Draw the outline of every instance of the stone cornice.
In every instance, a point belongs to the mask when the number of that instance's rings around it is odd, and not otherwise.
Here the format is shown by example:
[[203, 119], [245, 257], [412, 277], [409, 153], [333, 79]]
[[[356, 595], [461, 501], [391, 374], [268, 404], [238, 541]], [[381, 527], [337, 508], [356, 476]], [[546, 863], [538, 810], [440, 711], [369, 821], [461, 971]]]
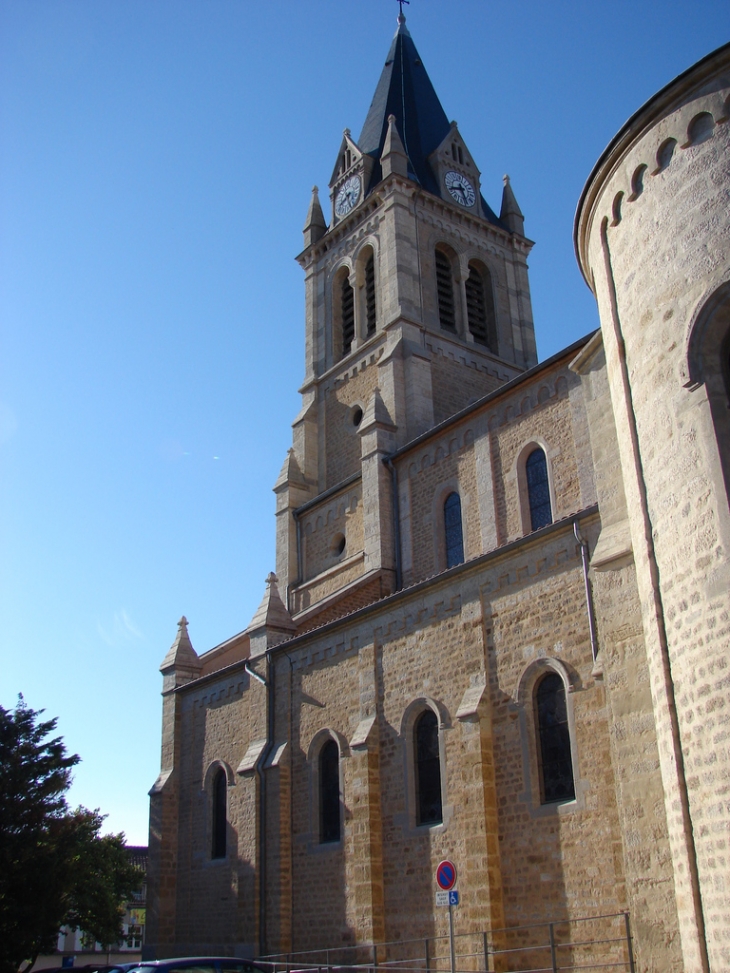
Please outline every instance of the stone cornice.
[[588, 286], [592, 289], [588, 255], [588, 241], [595, 208], [603, 188], [611, 178], [627, 152], [662, 118], [673, 111], [685, 99], [722, 71], [730, 71], [730, 42], [712, 52], [679, 75], [640, 107], [626, 122], [609, 143], [597, 161], [586, 182], [578, 203], [574, 220], [574, 250], [579, 267]]
[[[416, 596], [422, 597], [424, 592], [458, 576], [480, 571], [491, 563], [510, 556], [519, 551], [541, 543], [546, 538], [563, 533], [573, 537], [573, 524], [576, 520], [582, 523], [595, 520], [599, 514], [598, 504], [593, 504], [545, 527], [516, 539], [463, 563], [394, 593], [316, 628], [307, 631], [273, 647], [268, 651], [271, 656], [297, 649], [330, 633], [357, 623], [371, 615], [381, 613], [387, 614], [396, 605]], [[206, 682], [218, 678], [230, 678], [238, 671], [242, 671], [245, 663], [241, 661], [179, 687], [173, 691], [179, 693], [194, 691]]]

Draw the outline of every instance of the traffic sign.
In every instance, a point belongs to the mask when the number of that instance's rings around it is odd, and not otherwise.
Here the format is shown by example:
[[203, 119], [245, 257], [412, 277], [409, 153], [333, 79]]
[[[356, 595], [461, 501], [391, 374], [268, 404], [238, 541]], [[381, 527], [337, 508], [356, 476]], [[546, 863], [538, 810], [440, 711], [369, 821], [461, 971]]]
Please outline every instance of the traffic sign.
[[437, 907], [448, 907], [450, 903], [449, 902], [449, 897], [451, 893], [447, 891], [440, 890], [435, 893], [435, 903]]
[[447, 893], [449, 900], [448, 902], [449, 906], [459, 906], [459, 893], [457, 889], [452, 889]]
[[450, 860], [444, 860], [439, 863], [436, 872], [436, 881], [441, 890], [447, 891], [452, 890], [456, 882], [456, 867]]

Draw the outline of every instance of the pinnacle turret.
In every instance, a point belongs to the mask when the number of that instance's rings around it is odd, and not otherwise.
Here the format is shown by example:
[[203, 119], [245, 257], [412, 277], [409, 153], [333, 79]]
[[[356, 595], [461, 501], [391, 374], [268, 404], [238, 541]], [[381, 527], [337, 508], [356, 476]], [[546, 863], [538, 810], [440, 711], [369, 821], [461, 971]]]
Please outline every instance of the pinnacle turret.
[[278, 588], [278, 579], [275, 573], [271, 572], [266, 579], [266, 589], [263, 598], [246, 631], [250, 639], [250, 654], [252, 658], [262, 654], [269, 648], [291, 637], [294, 633], [296, 628], [289, 612], [281, 599]]
[[401, 139], [397, 129], [395, 116], [391, 113], [388, 117], [388, 127], [383, 149], [381, 160], [382, 174], [384, 178], [393, 173], [403, 176], [408, 176], [408, 159]]
[[305, 222], [303, 229], [305, 248], [318, 241], [327, 231], [327, 225], [319, 199], [318, 192], [318, 187], [314, 186], [312, 190], [312, 195]]
[[510, 231], [518, 234], [524, 237], [524, 218], [516, 199], [512, 189], [509, 175], [503, 176], [504, 186], [500, 215], [500, 220]]

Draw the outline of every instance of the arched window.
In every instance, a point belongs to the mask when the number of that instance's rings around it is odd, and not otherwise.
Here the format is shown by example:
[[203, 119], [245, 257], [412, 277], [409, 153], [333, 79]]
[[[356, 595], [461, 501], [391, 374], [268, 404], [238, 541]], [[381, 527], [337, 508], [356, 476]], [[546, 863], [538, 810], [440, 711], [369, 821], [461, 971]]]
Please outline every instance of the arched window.
[[646, 164], [640, 164], [635, 170], [631, 182], [631, 193], [629, 197], [629, 201], [634, 201], [640, 196], [644, 189], [644, 178], [647, 168]]
[[486, 268], [479, 269], [473, 264], [469, 264], [469, 275], [465, 283], [468, 325], [475, 342], [485, 345], [493, 351], [497, 352], [495, 314], [490, 274]]
[[365, 296], [366, 336], [371, 337], [376, 332], [376, 309], [374, 256], [372, 251], [366, 262], [364, 271], [365, 283]]
[[349, 280], [349, 276], [343, 276], [341, 283], [341, 310], [342, 332], [342, 352], [343, 356], [350, 352], [354, 335], [354, 292]]
[[212, 834], [211, 857], [215, 859], [226, 858], [227, 806], [227, 778], [225, 770], [221, 768], [216, 773], [213, 781], [212, 798]]
[[531, 527], [533, 531], [552, 523], [552, 516], [546, 456], [542, 448], [535, 448], [526, 459], [525, 470], [531, 522]]
[[686, 386], [692, 390], [704, 384], [706, 390], [712, 424], [714, 428], [720, 464], [724, 482], [722, 486], [718, 483], [716, 489], [723, 489], [730, 503], [730, 399], [730, 282], [726, 282], [706, 299], [692, 325], [688, 349], [689, 382]]
[[444, 519], [446, 564], [447, 568], [463, 563], [464, 559], [462, 521], [460, 497], [458, 493], [452, 492], [447, 497], [444, 504]]
[[440, 250], [435, 250], [436, 279], [440, 327], [453, 333], [456, 329], [453, 275], [450, 261], [446, 254]]
[[668, 138], [660, 145], [656, 156], [657, 166], [655, 174], [666, 169], [671, 163], [677, 142], [675, 138]]
[[417, 812], [417, 824], [421, 825], [441, 823], [443, 819], [442, 804], [438, 728], [437, 717], [431, 709], [426, 709], [417, 720], [414, 728], [415, 740]]
[[541, 798], [543, 804], [575, 799], [575, 792], [565, 691], [562, 679], [556, 674], [548, 674], [538, 683], [535, 696], [536, 718], [538, 728], [541, 786]]
[[319, 800], [320, 822], [320, 843], [339, 842], [341, 835], [340, 792], [339, 775], [339, 749], [337, 743], [330, 738], [323, 746], [319, 755]]
[[692, 145], [700, 143], [710, 138], [713, 134], [715, 125], [713, 116], [708, 112], [701, 112], [692, 119], [688, 127], [688, 140]]

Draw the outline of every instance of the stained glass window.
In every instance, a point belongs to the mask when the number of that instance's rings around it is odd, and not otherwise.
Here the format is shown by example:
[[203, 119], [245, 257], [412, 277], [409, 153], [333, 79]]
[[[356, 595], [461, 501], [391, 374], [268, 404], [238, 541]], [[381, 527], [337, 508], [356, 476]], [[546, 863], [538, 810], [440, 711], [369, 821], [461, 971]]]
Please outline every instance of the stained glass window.
[[445, 543], [446, 555], [446, 566], [450, 567], [464, 562], [462, 523], [460, 498], [457, 492], [452, 492], [446, 499], [444, 506]]
[[339, 769], [339, 750], [337, 744], [333, 739], [325, 743], [320, 752], [319, 759], [320, 824], [320, 843], [336, 842], [340, 840], [341, 832]]
[[416, 781], [418, 824], [433, 824], [442, 822], [442, 806], [438, 727], [437, 718], [433, 711], [428, 708], [418, 719], [415, 726]]
[[547, 463], [544, 451], [537, 447], [528, 457], [525, 466], [531, 522], [531, 527], [533, 531], [552, 523], [552, 515], [548, 479]]
[[540, 681], [536, 694], [536, 704], [541, 763], [542, 803], [550, 803], [575, 799], [575, 793], [565, 692], [563, 681], [557, 674], [549, 674]]
[[216, 773], [213, 784], [212, 847], [211, 854], [213, 858], [224, 858], [226, 853], [227, 807], [227, 780], [225, 771], [221, 768]]

